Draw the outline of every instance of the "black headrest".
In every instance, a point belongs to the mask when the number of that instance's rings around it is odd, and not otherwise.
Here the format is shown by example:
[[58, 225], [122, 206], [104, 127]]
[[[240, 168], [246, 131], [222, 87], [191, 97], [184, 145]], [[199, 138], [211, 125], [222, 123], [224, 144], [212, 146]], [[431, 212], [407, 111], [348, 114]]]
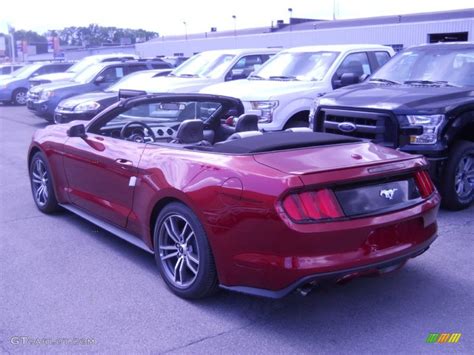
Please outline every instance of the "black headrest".
[[204, 140], [204, 125], [202, 121], [198, 119], [194, 119], [192, 120], [186, 120], [181, 123], [178, 129], [176, 137], [176, 142], [183, 144], [188, 144], [197, 143]]
[[258, 124], [259, 116], [258, 116], [254, 114], [242, 114], [238, 119], [236, 125], [235, 132], [257, 131], [258, 131]]

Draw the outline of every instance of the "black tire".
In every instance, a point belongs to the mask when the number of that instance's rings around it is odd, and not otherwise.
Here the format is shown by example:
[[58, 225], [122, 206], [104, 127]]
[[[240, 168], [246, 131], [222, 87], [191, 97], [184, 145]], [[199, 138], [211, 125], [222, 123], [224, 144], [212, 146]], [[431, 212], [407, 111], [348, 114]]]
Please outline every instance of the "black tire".
[[[51, 172], [48, 164], [45, 158], [41, 152], [36, 152], [31, 160], [29, 170], [30, 182], [32, 191], [33, 199], [38, 209], [45, 214], [49, 214], [57, 212], [61, 210], [55, 195]], [[44, 192], [39, 192], [40, 188], [42, 188]], [[44, 171], [44, 176], [39, 172]], [[45, 170], [40, 170], [40, 166]]]
[[[197, 299], [207, 297], [215, 293], [218, 288], [217, 273], [214, 260], [204, 228], [194, 213], [182, 203], [172, 202], [164, 207], [158, 216], [154, 230], [154, 239], [155, 259], [162, 278], [171, 290], [180, 297], [188, 299]], [[185, 235], [177, 244], [171, 235], [177, 236], [181, 233], [168, 233], [169, 229], [174, 229], [178, 230], [183, 229], [181, 236]], [[196, 259], [200, 262], [196, 265], [192, 259]], [[178, 269], [180, 281], [177, 280]], [[183, 259], [179, 265], [179, 258]], [[193, 273], [191, 267], [197, 272]], [[179, 255], [172, 256], [175, 252]], [[184, 226], [188, 222], [188, 227]], [[185, 276], [189, 276], [187, 281]], [[180, 251], [178, 245], [181, 245]]]
[[26, 103], [26, 101], [27, 89], [23, 88], [19, 88], [14, 91], [12, 95], [12, 100], [13, 104], [18, 105], [25, 105]]
[[442, 197], [442, 204], [446, 209], [453, 210], [459, 210], [467, 208], [474, 200], [474, 188], [471, 183], [471, 189], [464, 189], [461, 194], [457, 189], [459, 179], [463, 177], [465, 182], [467, 181], [467, 173], [461, 173], [462, 169], [460, 169], [463, 163], [461, 162], [466, 162], [466, 159], [471, 162], [469, 171], [471, 176], [474, 170], [474, 143], [467, 141], [457, 141], [451, 149], [445, 169], [441, 179], [441, 184], [440, 188]]

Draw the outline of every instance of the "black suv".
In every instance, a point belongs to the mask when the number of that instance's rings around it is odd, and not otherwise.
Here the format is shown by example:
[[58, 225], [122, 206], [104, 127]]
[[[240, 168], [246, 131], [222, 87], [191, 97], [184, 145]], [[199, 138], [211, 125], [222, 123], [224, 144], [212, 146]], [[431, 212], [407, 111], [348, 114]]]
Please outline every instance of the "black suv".
[[314, 104], [309, 117], [314, 130], [336, 133], [369, 139], [377, 143], [411, 153], [425, 155], [431, 163], [431, 173], [442, 195], [444, 207], [454, 210], [467, 208], [474, 201], [474, 43], [453, 43], [424, 45], [407, 49], [396, 56], [363, 83], [337, 90], [317, 99]]

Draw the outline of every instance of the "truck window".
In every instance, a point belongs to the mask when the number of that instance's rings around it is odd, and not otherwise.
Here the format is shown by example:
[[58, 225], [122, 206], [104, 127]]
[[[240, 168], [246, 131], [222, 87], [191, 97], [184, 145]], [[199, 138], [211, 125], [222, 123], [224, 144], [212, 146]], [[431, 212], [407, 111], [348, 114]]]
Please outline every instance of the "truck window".
[[353, 53], [348, 55], [343, 61], [337, 70], [336, 73], [337, 78], [340, 79], [343, 73], [353, 73], [359, 77], [365, 74], [370, 75], [371, 71], [369, 62], [367, 54], [364, 52], [357, 53]]

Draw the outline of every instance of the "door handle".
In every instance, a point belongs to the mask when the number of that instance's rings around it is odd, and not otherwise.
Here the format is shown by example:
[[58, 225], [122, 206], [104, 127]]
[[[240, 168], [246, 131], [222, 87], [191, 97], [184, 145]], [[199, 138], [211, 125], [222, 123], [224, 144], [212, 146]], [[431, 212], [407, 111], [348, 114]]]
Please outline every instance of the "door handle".
[[115, 162], [121, 165], [130, 166], [134, 165], [133, 164], [133, 162], [129, 160], [120, 158], [119, 158], [115, 160]]

